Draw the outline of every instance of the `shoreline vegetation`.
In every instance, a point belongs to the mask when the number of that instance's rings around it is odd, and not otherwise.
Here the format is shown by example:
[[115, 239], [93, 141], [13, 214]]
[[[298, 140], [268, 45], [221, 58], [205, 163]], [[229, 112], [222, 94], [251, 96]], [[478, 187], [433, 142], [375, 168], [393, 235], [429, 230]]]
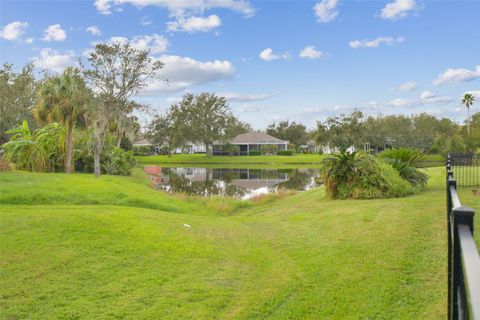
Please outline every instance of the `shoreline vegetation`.
[[[136, 167], [131, 176], [104, 176], [97, 178], [90, 174], [34, 173], [12, 171], [0, 173], [0, 238], [3, 269], [1, 275], [2, 313], [5, 318], [99, 318], [122, 317], [142, 319], [155, 318], [287, 318], [290, 314], [302, 318], [349, 318], [352, 314], [367, 318], [408, 318], [437, 319], [446, 317], [445, 220], [444, 167], [424, 169], [431, 177], [424, 192], [403, 198], [367, 200], [329, 200], [322, 187], [305, 192], [270, 195], [249, 202], [217, 197], [205, 198], [166, 194], [150, 188], [141, 169]], [[468, 188], [458, 189], [463, 202], [479, 210], [480, 201]], [[480, 219], [476, 219], [475, 229], [480, 229]], [[480, 244], [480, 233], [476, 233], [476, 241]]]

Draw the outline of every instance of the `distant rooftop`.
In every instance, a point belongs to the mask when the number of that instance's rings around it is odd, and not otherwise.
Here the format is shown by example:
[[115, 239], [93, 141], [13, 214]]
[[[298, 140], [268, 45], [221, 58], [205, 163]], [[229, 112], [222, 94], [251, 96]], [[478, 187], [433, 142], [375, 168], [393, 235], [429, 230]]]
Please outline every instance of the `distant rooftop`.
[[288, 141], [279, 139], [264, 133], [253, 131], [251, 131], [246, 133], [238, 135], [229, 142], [232, 144], [283, 144], [288, 143]]

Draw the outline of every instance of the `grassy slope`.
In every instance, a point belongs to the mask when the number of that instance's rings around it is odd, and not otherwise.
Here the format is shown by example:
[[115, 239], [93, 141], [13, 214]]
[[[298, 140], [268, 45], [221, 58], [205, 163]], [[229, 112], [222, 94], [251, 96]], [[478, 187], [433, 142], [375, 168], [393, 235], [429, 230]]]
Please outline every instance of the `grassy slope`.
[[[104, 177], [98, 180], [86, 175], [0, 173], [1, 246], [2, 318], [95, 318], [230, 319], [368, 319], [436, 319], [445, 317], [445, 274], [446, 244], [442, 169], [429, 169], [433, 183], [426, 192], [411, 198], [361, 201], [332, 201], [325, 199], [321, 189], [285, 197], [244, 204], [229, 200], [170, 197], [147, 188], [139, 175], [132, 178]], [[461, 198], [480, 209], [480, 201], [469, 190], [462, 190]], [[183, 223], [191, 224], [192, 229], [184, 228]], [[40, 199], [42, 205], [30, 206]]]

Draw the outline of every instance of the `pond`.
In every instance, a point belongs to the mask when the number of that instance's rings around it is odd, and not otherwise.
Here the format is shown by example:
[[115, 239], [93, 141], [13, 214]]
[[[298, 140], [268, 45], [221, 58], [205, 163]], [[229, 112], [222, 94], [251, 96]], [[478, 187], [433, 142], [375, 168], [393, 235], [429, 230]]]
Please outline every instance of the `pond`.
[[157, 189], [171, 193], [181, 192], [192, 195], [197, 195], [206, 197], [216, 195], [233, 197], [239, 199], [249, 199], [263, 194], [276, 193], [282, 190], [290, 190], [305, 191], [321, 185], [318, 169], [306, 169], [308, 168], [291, 169], [217, 168], [189, 167], [165, 167], [148, 165], [143, 167], [152, 186]]

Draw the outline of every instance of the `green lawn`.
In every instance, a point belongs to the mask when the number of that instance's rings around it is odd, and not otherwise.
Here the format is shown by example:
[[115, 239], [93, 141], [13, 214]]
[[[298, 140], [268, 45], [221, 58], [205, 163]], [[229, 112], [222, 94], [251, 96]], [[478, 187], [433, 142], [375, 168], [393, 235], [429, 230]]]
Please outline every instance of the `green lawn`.
[[[149, 188], [139, 169], [132, 177], [102, 177], [96, 180], [92, 175], [37, 174], [18, 172], [0, 173], [1, 318], [6, 319], [327, 319], [438, 319], [446, 317], [446, 245], [444, 168], [427, 169], [432, 178], [428, 190], [416, 196], [401, 199], [351, 201], [333, 201], [325, 199], [323, 189], [290, 195], [268, 197], [258, 201], [242, 202], [220, 198], [206, 199], [167, 195]], [[480, 199], [466, 189], [459, 192], [465, 203], [480, 209]], [[480, 220], [477, 216], [475, 230], [480, 230]]]
[[274, 155], [270, 156], [208, 156], [204, 154], [176, 154], [171, 156], [164, 155], [152, 156], [138, 156], [136, 158], [139, 163], [162, 163], [166, 164], [170, 163], [181, 164], [234, 164], [238, 165], [253, 164], [319, 164], [325, 155], [313, 154], [295, 154], [291, 156], [278, 156]]
[[[310, 167], [317, 166], [326, 155], [312, 154], [295, 154], [291, 156], [213, 156], [209, 157], [204, 154], [177, 154], [170, 156], [165, 155], [149, 156], [137, 156], [136, 158], [139, 164], [161, 164], [166, 166], [181, 165], [186, 164], [196, 166], [213, 165], [217, 165], [241, 167], [252, 167], [252, 165], [268, 165], [272, 167], [280, 168], [293, 168], [299, 165]], [[441, 155], [426, 155], [423, 165], [425, 167], [444, 166], [445, 160]]]

